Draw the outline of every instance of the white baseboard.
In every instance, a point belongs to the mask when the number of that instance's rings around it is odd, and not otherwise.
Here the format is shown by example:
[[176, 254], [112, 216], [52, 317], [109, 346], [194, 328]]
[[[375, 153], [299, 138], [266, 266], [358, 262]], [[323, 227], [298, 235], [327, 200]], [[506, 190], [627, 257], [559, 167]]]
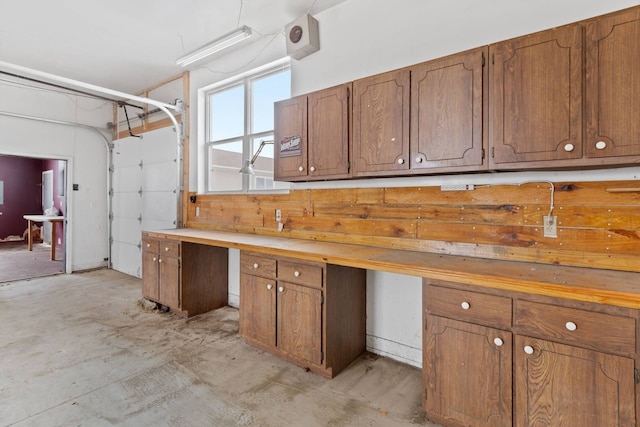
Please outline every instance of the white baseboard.
[[371, 335], [367, 335], [366, 342], [367, 351], [377, 354], [420, 368], [422, 368], [422, 349], [412, 347], [407, 345]]
[[239, 295], [231, 294], [229, 292], [228, 297], [228, 305], [232, 307], [240, 309], [239, 308]]

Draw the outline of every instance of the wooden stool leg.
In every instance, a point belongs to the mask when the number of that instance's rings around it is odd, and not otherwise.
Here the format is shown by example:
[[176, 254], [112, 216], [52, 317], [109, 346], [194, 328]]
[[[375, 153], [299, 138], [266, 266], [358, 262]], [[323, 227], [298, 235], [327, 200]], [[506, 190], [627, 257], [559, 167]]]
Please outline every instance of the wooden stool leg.
[[51, 236], [52, 240], [51, 245], [51, 261], [55, 261], [56, 238], [56, 222], [51, 221]]
[[33, 242], [32, 229], [32, 221], [30, 220], [28, 220], [28, 250], [31, 251], [32, 251]]

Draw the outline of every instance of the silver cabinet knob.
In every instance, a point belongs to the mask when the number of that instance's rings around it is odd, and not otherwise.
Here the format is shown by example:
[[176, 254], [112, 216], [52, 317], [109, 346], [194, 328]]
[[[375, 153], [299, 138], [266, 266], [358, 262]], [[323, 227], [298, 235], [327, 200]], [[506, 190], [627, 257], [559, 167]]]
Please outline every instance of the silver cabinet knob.
[[467, 310], [470, 308], [470, 303], [466, 301], [463, 301], [460, 305], [462, 309]]
[[503, 345], [504, 343], [502, 339], [497, 337], [495, 338], [494, 339], [494, 344], [499, 347]]
[[301, 172], [304, 171], [304, 167], [303, 166], [299, 166], [298, 170]]
[[405, 162], [403, 158], [399, 158], [397, 161], [397, 163], [401, 165], [405, 163], [403, 162]]
[[607, 143], [604, 141], [598, 141], [595, 145], [596, 149], [601, 150], [605, 149], [607, 147]]
[[168, 252], [170, 250], [169, 247], [165, 247], [165, 252]]
[[301, 274], [300, 271], [295, 271], [294, 274], [295, 277], [300, 277]]
[[162, 263], [162, 259], [159, 259], [158, 262], [161, 263]]
[[253, 266], [254, 269], [258, 269], [259, 268], [259, 264], [258, 263], [254, 263]]
[[566, 322], [565, 326], [567, 330], [571, 331], [575, 331], [577, 329], [577, 325], [573, 322], [569, 321], [570, 322]]
[[315, 166], [311, 166], [310, 169], [311, 172], [314, 172], [316, 170]]
[[147, 248], [150, 248], [151, 245], [148, 243], [146, 245]]
[[282, 286], [278, 288], [278, 290], [280, 293], [284, 292], [284, 286], [283, 288]]
[[418, 163], [422, 163], [423, 161], [422, 157], [418, 157], [420, 156], [416, 157], [415, 161]]
[[157, 261], [157, 258], [155, 257], [153, 257], [152, 261], [153, 259], [153, 262]]
[[564, 146], [564, 150], [567, 152], [572, 152], [574, 149], [575, 148], [573, 144], [569, 143], [568, 143]]
[[533, 347], [527, 345], [527, 346], [524, 347], [524, 351], [525, 353], [530, 355], [534, 353], [534, 351]]
[[270, 290], [273, 288], [272, 284], [267, 284], [266, 287], [269, 291]]

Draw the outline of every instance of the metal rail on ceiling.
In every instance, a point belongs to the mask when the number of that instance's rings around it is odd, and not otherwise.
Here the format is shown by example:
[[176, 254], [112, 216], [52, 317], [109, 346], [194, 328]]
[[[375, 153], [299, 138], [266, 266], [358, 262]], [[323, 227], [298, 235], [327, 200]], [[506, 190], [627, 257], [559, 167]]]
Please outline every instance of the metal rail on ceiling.
[[[4, 61], [0, 61], [0, 70], [7, 69], [30, 76], [39, 78], [69, 86], [72, 88], [78, 88], [111, 96], [137, 102], [154, 106], [166, 114], [174, 126], [176, 134], [176, 164], [177, 162], [176, 191], [177, 198], [176, 227], [181, 224], [182, 209], [181, 205], [182, 195], [184, 191], [183, 178], [183, 171], [184, 131], [181, 124], [177, 120], [175, 116], [171, 111], [184, 115], [184, 103], [177, 100], [175, 104], [169, 104], [149, 98], [131, 94], [68, 78], [22, 66]], [[111, 155], [108, 155], [109, 159], [108, 174], [111, 169]], [[111, 243], [109, 240], [109, 254], [111, 254]], [[111, 219], [109, 219], [109, 228], [111, 225]], [[111, 261], [111, 256], [109, 256], [109, 264]], [[108, 195], [112, 192], [107, 190]], [[108, 144], [110, 148], [112, 144]]]

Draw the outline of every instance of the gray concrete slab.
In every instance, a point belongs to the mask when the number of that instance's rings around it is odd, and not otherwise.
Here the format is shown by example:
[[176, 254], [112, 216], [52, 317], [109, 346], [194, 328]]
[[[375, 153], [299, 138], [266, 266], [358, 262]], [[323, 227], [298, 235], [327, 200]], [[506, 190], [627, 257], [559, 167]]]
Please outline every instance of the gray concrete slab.
[[334, 379], [328, 380], [248, 345], [238, 334], [238, 310], [228, 307], [186, 320], [167, 313], [162, 313], [140, 304], [140, 280], [111, 270], [100, 270], [80, 274], [64, 275], [0, 284], [0, 426], [349, 426], [401, 426], [412, 425], [435, 426], [426, 420], [420, 403], [421, 373], [416, 368], [370, 354], [364, 355]]

